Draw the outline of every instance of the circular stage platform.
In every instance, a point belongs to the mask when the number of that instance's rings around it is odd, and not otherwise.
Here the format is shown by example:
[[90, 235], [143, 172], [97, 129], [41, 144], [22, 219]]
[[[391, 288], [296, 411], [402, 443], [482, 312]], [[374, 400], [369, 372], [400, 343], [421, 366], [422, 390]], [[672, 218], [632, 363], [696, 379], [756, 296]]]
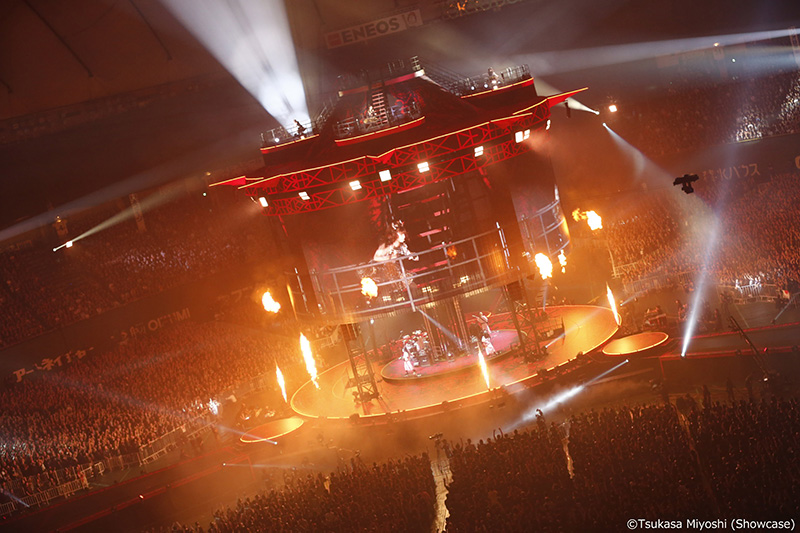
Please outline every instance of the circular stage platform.
[[613, 340], [604, 347], [602, 351], [603, 355], [618, 357], [624, 357], [636, 355], [641, 355], [650, 350], [665, 343], [669, 339], [669, 335], [663, 332], [644, 332]]
[[[419, 366], [414, 368], [418, 375], [406, 374], [402, 359], [396, 359], [384, 366], [381, 370], [381, 376], [386, 381], [411, 381], [423, 379], [437, 378], [445, 374], [478, 369], [478, 354], [474, 353], [469, 355], [435, 363], [429, 366]], [[512, 330], [498, 330], [491, 333], [492, 343], [497, 352], [486, 358], [487, 364], [491, 365], [509, 354], [510, 349], [518, 343], [518, 337], [516, 332]]]
[[[319, 390], [309, 381], [297, 390], [291, 400], [291, 407], [299, 415], [312, 418], [345, 419], [357, 414], [361, 417], [379, 417], [402, 411], [416, 411], [415, 416], [426, 416], [424, 410], [441, 406], [443, 402], [468, 400], [477, 404], [493, 398], [480, 372], [446, 372], [428, 379], [383, 380], [377, 384], [381, 397], [361, 406], [355, 404], [351, 390], [346, 387], [349, 376], [349, 361], [345, 361], [319, 374]], [[552, 368], [575, 358], [579, 352], [586, 353], [602, 345], [616, 333], [618, 327], [610, 309], [585, 305], [575, 306], [550, 307], [546, 310], [550, 319], [564, 320], [565, 334], [549, 342], [547, 355], [535, 362], [527, 363], [522, 355], [514, 354], [497, 359], [489, 367], [489, 379], [492, 388], [517, 384], [524, 384], [542, 370]]]
[[271, 441], [286, 435], [298, 429], [304, 424], [304, 420], [299, 417], [290, 417], [274, 420], [269, 422], [248, 430], [245, 434], [240, 437], [240, 441], [247, 444]]

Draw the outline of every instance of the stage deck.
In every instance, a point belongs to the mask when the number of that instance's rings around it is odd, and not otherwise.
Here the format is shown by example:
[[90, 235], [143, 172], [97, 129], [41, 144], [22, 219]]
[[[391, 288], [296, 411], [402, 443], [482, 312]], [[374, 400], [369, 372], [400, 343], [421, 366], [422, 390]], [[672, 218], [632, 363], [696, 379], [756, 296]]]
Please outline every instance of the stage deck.
[[[385, 381], [398, 381], [437, 378], [455, 372], [467, 371], [475, 368], [478, 363], [477, 347], [474, 347], [473, 353], [446, 361], [441, 361], [428, 366], [419, 366], [414, 368], [418, 375], [406, 374], [402, 359], [396, 359], [385, 365], [381, 370], [381, 375]], [[497, 352], [486, 358], [487, 365], [491, 365], [509, 354], [509, 350], [518, 343], [518, 337], [516, 331], [504, 330], [492, 331], [492, 344]]]
[[669, 335], [663, 332], [643, 332], [611, 341], [603, 348], [602, 353], [608, 356], [626, 356], [639, 355], [667, 342]]
[[248, 444], [269, 441], [273, 441], [298, 429], [304, 424], [304, 420], [299, 417], [288, 417], [290, 418], [275, 419], [251, 429], [240, 437], [240, 442]]
[[[319, 375], [319, 390], [309, 381], [296, 391], [291, 400], [291, 406], [298, 415], [312, 418], [345, 419], [355, 414], [365, 417], [378, 417], [402, 411], [418, 411], [417, 415], [424, 416], [422, 410], [438, 406], [444, 402], [449, 403], [469, 399], [473, 402], [489, 401], [492, 396], [480, 371], [447, 373], [434, 380], [411, 380], [396, 382], [382, 381], [377, 384], [382, 398], [372, 400], [362, 408], [354, 403], [352, 392], [356, 389], [346, 389], [349, 373], [349, 361], [344, 361]], [[489, 367], [490, 384], [492, 388], [524, 382], [530, 379], [541, 370], [554, 367], [575, 358], [579, 352], [587, 353], [603, 344], [614, 335], [618, 328], [610, 309], [592, 306], [565, 306], [546, 309], [550, 318], [563, 319], [566, 334], [549, 342], [547, 356], [528, 364], [520, 354], [501, 358]]]

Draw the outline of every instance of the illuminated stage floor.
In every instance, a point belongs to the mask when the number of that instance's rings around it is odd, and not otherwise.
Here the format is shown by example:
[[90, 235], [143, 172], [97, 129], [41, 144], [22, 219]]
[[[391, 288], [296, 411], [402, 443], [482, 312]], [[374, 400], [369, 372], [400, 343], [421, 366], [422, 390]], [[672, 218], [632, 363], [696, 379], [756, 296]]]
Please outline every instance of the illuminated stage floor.
[[[395, 412], [417, 410], [417, 415], [424, 416], [424, 409], [438, 407], [444, 400], [448, 403], [466, 401], [477, 403], [490, 400], [491, 395], [479, 370], [450, 373], [442, 374], [436, 378], [401, 381], [382, 381], [377, 384], [382, 398], [369, 402], [364, 411], [353, 402], [352, 389], [345, 388], [349, 375], [349, 362], [345, 361], [322, 373], [319, 377], [319, 390], [309, 381], [300, 388], [291, 399], [291, 406], [298, 415], [315, 418], [343, 419], [355, 414], [372, 417], [381, 416]], [[586, 353], [605, 343], [618, 329], [610, 309], [591, 306], [565, 306], [546, 309], [550, 318], [563, 319], [566, 334], [551, 343], [546, 358], [527, 364], [521, 356], [508, 356], [495, 361], [489, 368], [490, 382], [492, 387], [523, 382], [531, 378], [542, 369], [554, 367], [576, 357], [579, 352]]]
[[[402, 359], [397, 359], [387, 364], [381, 369], [380, 374], [385, 381], [399, 381], [438, 378], [445, 374], [469, 370], [478, 364], [478, 357], [476, 353], [456, 358], [449, 361], [438, 362], [428, 366], [421, 366], [414, 368], [419, 376], [405, 373], [404, 365]], [[516, 331], [502, 330], [492, 332], [492, 344], [497, 352], [486, 359], [488, 365], [492, 365], [507, 355], [512, 346], [518, 343], [518, 337]]]

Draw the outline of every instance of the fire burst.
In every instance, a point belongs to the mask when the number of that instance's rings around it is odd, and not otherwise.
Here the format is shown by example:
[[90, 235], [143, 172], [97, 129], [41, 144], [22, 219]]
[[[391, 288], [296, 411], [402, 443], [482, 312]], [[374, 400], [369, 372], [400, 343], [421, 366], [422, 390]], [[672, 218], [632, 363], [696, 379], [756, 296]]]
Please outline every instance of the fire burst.
[[559, 263], [561, 266], [561, 272], [565, 274], [565, 268], [567, 263], [567, 259], [564, 253], [563, 249], [559, 251], [558, 257]]
[[580, 209], [575, 209], [572, 214], [574, 221], [586, 220], [589, 227], [592, 231], [602, 229], [602, 218], [594, 211], [581, 212]]
[[262, 295], [262, 304], [264, 308], [267, 312], [274, 313], [278, 313], [281, 308], [280, 304], [274, 300], [269, 290]]
[[485, 381], [487, 386], [487, 389], [491, 389], [489, 378], [488, 368], [483, 354], [482, 350], [479, 349], [478, 354], [479, 364]]
[[378, 287], [374, 280], [368, 277], [361, 278], [361, 293], [365, 296], [369, 298], [375, 298], [378, 294]]
[[538, 253], [534, 255], [534, 260], [536, 264], [540, 274], [543, 280], [545, 280], [552, 277], [553, 266], [551, 261], [549, 257], [542, 253]]
[[276, 374], [278, 383], [280, 387], [283, 398], [288, 403], [284, 377], [282, 372], [276, 363]]
[[320, 389], [317, 379], [317, 373], [316, 366], [310, 344], [307, 338], [301, 333], [299, 338], [300, 342], [300, 346], [306, 366], [308, 372], [312, 381], [317, 389]]
[[618, 312], [615, 299], [613, 294], [609, 286], [607, 284], [607, 296], [609, 304], [614, 316], [617, 326], [621, 325], [621, 318]]

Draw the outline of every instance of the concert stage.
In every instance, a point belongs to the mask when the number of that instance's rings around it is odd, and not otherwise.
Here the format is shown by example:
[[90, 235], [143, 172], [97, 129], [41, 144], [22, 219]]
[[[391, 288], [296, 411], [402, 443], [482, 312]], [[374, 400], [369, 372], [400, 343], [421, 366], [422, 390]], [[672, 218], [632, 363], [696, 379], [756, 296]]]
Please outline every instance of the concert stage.
[[[350, 374], [349, 362], [345, 361], [319, 375], [319, 390], [309, 380], [291, 398], [292, 409], [301, 416], [313, 418], [345, 419], [357, 414], [362, 417], [379, 417], [404, 411], [415, 411], [414, 416], [425, 416], [438, 413], [443, 409], [456, 409], [465, 404], [483, 403], [493, 398], [478, 367], [473, 363], [471, 372], [447, 372], [425, 379], [382, 380], [378, 385], [381, 397], [367, 402], [362, 408], [354, 402], [351, 389], [346, 387]], [[603, 344], [614, 335], [618, 328], [610, 309], [591, 306], [566, 306], [547, 308], [548, 318], [564, 320], [565, 334], [550, 341], [546, 355], [529, 364], [521, 354], [514, 353], [496, 360], [488, 369], [491, 388], [516, 384], [523, 386], [532, 384], [537, 373], [565, 363], [575, 358], [579, 352], [586, 353]]]
[[[476, 351], [465, 356], [450, 359], [450, 360], [437, 362], [429, 366], [422, 366], [414, 367], [417, 375], [405, 373], [403, 359], [397, 359], [385, 365], [380, 372], [384, 381], [398, 381], [426, 379], [439, 377], [446, 374], [473, 369], [478, 363], [478, 355]], [[518, 337], [515, 331], [506, 330], [492, 331], [492, 343], [496, 352], [490, 356], [486, 357], [487, 364], [491, 365], [510, 353], [511, 348], [518, 343]]]

